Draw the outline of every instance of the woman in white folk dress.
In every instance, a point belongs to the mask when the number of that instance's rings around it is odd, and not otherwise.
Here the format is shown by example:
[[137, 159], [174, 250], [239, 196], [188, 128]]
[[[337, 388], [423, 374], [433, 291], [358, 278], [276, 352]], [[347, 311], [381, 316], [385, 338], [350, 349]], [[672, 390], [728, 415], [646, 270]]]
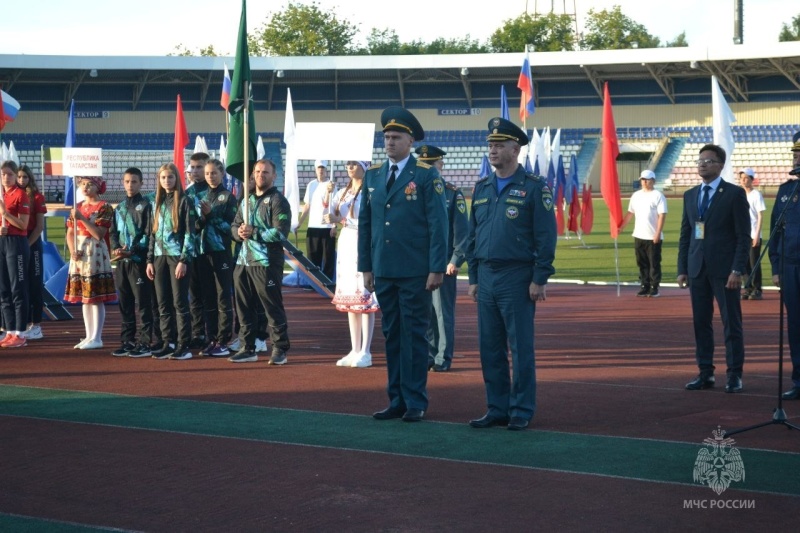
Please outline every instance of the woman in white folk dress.
[[330, 213], [325, 215], [327, 223], [340, 223], [342, 227], [338, 241], [336, 272], [336, 291], [332, 301], [337, 310], [348, 314], [351, 343], [351, 351], [345, 356], [337, 361], [336, 366], [363, 368], [373, 365], [370, 349], [375, 321], [375, 313], [380, 309], [375, 295], [364, 287], [362, 274], [357, 270], [358, 256], [358, 219], [361, 202], [363, 197], [362, 188], [364, 173], [371, 163], [364, 161], [347, 161], [346, 166], [350, 180], [347, 186], [337, 192], [330, 202]]

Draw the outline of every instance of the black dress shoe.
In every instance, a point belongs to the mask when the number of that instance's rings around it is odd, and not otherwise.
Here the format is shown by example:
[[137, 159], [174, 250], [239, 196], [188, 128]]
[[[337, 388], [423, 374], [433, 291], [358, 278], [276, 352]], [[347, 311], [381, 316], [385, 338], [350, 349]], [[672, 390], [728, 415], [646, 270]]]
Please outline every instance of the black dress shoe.
[[704, 389], [713, 388], [715, 384], [715, 379], [713, 375], [706, 375], [700, 374], [692, 381], [685, 385], [686, 390], [700, 390]]
[[521, 417], [511, 417], [507, 427], [508, 430], [517, 431], [523, 430], [527, 428], [529, 424], [529, 420]]
[[389, 420], [393, 419], [402, 418], [406, 410], [402, 408], [390, 406], [383, 410], [373, 413], [373, 418], [377, 420]]
[[450, 366], [449, 364], [445, 364], [441, 365], [435, 364], [432, 370], [435, 372], [446, 372], [450, 371]]
[[782, 399], [787, 400], [796, 400], [800, 399], [800, 386], [795, 386], [788, 391], [787, 391], [782, 394]]
[[494, 427], [495, 426], [504, 426], [508, 425], [509, 421], [508, 417], [498, 417], [494, 416], [487, 412], [484, 416], [478, 419], [471, 420], [469, 423], [470, 427], [481, 429]]
[[725, 388], [725, 393], [736, 393], [741, 392], [743, 388], [742, 381], [741, 377], [735, 376], [729, 376]]
[[420, 409], [410, 408], [402, 416], [402, 420], [405, 422], [418, 422], [423, 420], [425, 411]]

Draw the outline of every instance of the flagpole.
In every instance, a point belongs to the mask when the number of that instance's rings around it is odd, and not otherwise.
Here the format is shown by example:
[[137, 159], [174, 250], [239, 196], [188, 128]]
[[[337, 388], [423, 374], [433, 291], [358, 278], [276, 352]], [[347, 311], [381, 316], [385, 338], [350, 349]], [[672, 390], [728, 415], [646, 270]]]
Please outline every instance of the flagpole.
[[77, 205], [78, 201], [77, 197], [78, 195], [77, 180], [77, 176], [72, 176], [73, 182], [73, 206], [76, 213], [75, 217], [73, 219], [73, 249], [76, 253], [78, 250], [78, 243], [77, 212]]
[[617, 284], [617, 296], [620, 297], [620, 276], [619, 259], [618, 240], [615, 236], [614, 240], [615, 256], [615, 263]]
[[[245, 98], [243, 116], [244, 120], [243, 129], [243, 137], [244, 141], [243, 146], [243, 197], [247, 200], [249, 196], [249, 117], [250, 83], [245, 82], [245, 88], [244, 92]], [[250, 225], [249, 210], [249, 200], [243, 203], [243, 219], [247, 225]]]

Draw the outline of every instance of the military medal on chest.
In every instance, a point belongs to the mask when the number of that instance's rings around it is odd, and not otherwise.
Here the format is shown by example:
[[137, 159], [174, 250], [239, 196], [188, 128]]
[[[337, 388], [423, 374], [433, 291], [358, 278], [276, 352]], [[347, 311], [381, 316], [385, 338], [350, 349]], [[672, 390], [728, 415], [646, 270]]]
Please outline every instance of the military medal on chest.
[[405, 189], [406, 199], [410, 201], [413, 200], [417, 200], [417, 189], [416, 185], [412, 180]]

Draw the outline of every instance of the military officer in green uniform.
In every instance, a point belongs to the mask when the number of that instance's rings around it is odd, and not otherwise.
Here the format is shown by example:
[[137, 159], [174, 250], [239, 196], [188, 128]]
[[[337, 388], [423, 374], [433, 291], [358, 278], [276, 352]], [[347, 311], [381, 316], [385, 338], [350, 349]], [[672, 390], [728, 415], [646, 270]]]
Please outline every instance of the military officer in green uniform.
[[[445, 194], [448, 222], [448, 240], [447, 251], [448, 261], [442, 286], [432, 293], [432, 306], [430, 323], [427, 334], [429, 346], [428, 368], [436, 372], [447, 372], [451, 368], [454, 351], [455, 329], [455, 308], [457, 289], [457, 276], [459, 269], [466, 260], [465, 253], [468, 231], [468, 221], [465, 198], [460, 188], [445, 180]], [[446, 152], [438, 147], [430, 145], [422, 145], [415, 150], [418, 160], [432, 165], [442, 174]]]
[[[479, 344], [481, 364], [487, 395], [488, 412], [482, 417], [469, 422], [474, 429], [505, 425], [510, 430], [523, 430], [528, 426], [535, 413], [536, 384], [534, 346], [534, 319], [536, 302], [545, 301], [547, 281], [554, 272], [553, 263], [557, 238], [552, 195], [543, 178], [526, 172], [518, 162], [521, 147], [530, 142], [525, 132], [509, 121], [498, 117], [489, 121], [488, 149], [490, 163], [497, 169], [491, 175], [477, 182], [473, 194], [469, 224], [470, 230], [467, 251], [469, 278], [469, 294], [478, 303]], [[510, 379], [508, 355], [509, 347], [513, 366], [513, 375]]]
[[432, 292], [441, 286], [447, 262], [447, 219], [444, 182], [435, 168], [417, 160], [411, 153], [412, 142], [424, 139], [424, 132], [416, 117], [404, 108], [394, 106], [384, 110], [381, 117], [387, 161], [369, 168], [365, 174], [363, 188], [366, 192], [361, 204], [358, 233], [358, 271], [362, 272], [366, 289], [375, 293], [381, 307], [382, 327], [386, 342], [389, 407], [372, 415], [379, 420], [401, 418], [409, 423], [422, 420], [428, 405], [427, 389], [428, 353], [426, 334], [428, 326]]

